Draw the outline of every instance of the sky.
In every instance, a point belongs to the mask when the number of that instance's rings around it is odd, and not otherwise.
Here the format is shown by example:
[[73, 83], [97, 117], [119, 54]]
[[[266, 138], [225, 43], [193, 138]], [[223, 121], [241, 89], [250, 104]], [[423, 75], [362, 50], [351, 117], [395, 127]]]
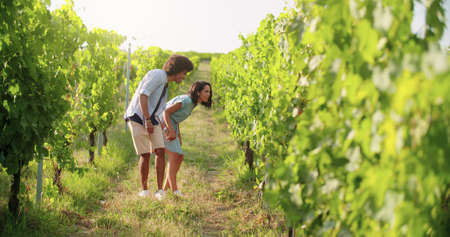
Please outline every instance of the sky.
[[[241, 43], [239, 34], [247, 35], [256, 32], [260, 22], [270, 13], [277, 16], [287, 7], [293, 6], [293, 0], [126, 0], [74, 0], [74, 9], [81, 18], [86, 27], [90, 30], [96, 27], [115, 31], [122, 35], [127, 36], [128, 40], [124, 47], [130, 43], [133, 50], [140, 46], [146, 48], [150, 46], [158, 46], [162, 49], [176, 51], [218, 52], [225, 53], [240, 47]], [[415, 17], [412, 24], [412, 31], [420, 34], [425, 21], [424, 7], [416, 7], [415, 12]], [[450, 27], [450, 0], [444, 0], [444, 6], [446, 10], [446, 23]], [[441, 45], [450, 46], [450, 30], [446, 29], [445, 35], [441, 41]], [[50, 9], [55, 9], [65, 2], [63, 0], [53, 0]]]
[[[415, 1], [416, 3], [414, 11], [414, 17], [411, 26], [412, 32], [417, 34], [419, 35], [423, 35], [425, 30], [424, 27], [426, 15], [425, 12], [425, 6], [421, 3], [420, 2], [422, 1]], [[442, 38], [440, 42], [441, 46], [445, 48], [450, 46], [450, 0], [444, 0], [443, 2], [443, 6], [445, 11], [446, 25], [447, 27]]]

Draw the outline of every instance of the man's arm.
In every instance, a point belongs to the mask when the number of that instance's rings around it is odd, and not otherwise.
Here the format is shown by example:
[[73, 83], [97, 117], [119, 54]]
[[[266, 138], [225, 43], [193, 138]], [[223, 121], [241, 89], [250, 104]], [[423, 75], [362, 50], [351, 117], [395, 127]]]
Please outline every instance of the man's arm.
[[140, 94], [139, 100], [140, 108], [143, 114], [144, 118], [144, 125], [149, 133], [150, 134], [154, 133], [153, 132], [153, 124], [151, 123], [150, 116], [148, 109], [148, 96], [144, 94]]

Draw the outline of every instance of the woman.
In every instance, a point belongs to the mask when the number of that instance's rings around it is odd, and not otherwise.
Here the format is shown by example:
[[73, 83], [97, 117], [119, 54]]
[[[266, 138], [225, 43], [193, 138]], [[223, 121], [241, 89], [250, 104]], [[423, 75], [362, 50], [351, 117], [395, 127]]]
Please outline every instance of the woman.
[[188, 93], [189, 94], [176, 96], [168, 102], [165, 110], [162, 115], [162, 122], [164, 126], [165, 136], [164, 140], [165, 144], [165, 151], [168, 157], [168, 173], [166, 177], [166, 181], [164, 186], [164, 190], [171, 188], [175, 196], [182, 196], [182, 193], [178, 189], [176, 182], [176, 176], [183, 159], [183, 152], [181, 148], [182, 143], [179, 124], [187, 118], [195, 107], [200, 104], [210, 109], [212, 102], [212, 94], [211, 83], [204, 81], [196, 81], [191, 87]]

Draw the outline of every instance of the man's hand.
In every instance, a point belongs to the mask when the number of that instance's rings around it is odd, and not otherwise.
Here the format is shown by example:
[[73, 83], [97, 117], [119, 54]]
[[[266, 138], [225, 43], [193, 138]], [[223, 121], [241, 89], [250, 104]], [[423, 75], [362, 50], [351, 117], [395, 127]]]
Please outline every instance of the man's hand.
[[150, 135], [151, 134], [152, 134], [154, 130], [154, 125], [150, 122], [152, 121], [145, 120], [145, 127]]

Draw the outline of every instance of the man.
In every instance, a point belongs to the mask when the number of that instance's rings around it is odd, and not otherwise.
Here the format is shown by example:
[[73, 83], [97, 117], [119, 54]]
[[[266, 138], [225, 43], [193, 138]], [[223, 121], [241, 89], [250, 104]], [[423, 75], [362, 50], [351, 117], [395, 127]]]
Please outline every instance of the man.
[[170, 82], [180, 83], [185, 77], [187, 73], [193, 70], [193, 64], [187, 57], [179, 55], [171, 55], [162, 69], [157, 69], [149, 71], [143, 78], [139, 84], [124, 116], [130, 129], [136, 153], [140, 156], [139, 166], [141, 178], [142, 191], [138, 195], [142, 197], [146, 197], [150, 195], [147, 184], [148, 183], [149, 161], [151, 153], [156, 152], [155, 168], [157, 176], [157, 183], [158, 189], [155, 193], [155, 196], [158, 200], [162, 200], [165, 194], [162, 188], [165, 166], [163, 134], [160, 121], [157, 119], [164, 110], [166, 105], [168, 84]]

